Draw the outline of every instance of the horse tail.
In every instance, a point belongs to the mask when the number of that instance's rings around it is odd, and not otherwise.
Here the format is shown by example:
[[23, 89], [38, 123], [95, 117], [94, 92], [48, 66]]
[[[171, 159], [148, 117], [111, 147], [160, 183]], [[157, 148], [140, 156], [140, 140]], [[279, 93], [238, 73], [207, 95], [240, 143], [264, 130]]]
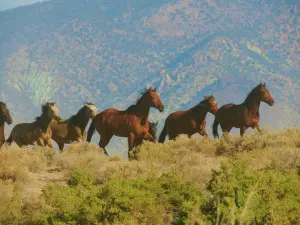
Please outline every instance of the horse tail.
[[87, 135], [87, 142], [90, 142], [95, 131], [95, 118], [93, 118], [93, 119], [88, 130]]
[[215, 118], [214, 122], [212, 126], [212, 131], [214, 138], [219, 138], [218, 131], [218, 127], [219, 123], [216, 118]]
[[164, 143], [167, 133], [167, 131], [166, 124], [165, 124], [163, 129], [161, 133], [160, 134], [159, 139], [159, 143]]

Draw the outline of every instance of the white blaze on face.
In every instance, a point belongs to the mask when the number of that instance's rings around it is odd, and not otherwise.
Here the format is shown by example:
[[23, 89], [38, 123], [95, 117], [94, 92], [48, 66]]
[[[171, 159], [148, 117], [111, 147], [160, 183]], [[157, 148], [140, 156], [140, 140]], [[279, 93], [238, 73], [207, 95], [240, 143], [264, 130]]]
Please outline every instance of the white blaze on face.
[[98, 112], [98, 109], [95, 105], [91, 104], [86, 104], [86, 105], [92, 112], [94, 117], [95, 116], [96, 116]]
[[59, 117], [59, 111], [56, 105], [55, 104], [51, 106], [51, 110], [52, 110], [54, 116]]

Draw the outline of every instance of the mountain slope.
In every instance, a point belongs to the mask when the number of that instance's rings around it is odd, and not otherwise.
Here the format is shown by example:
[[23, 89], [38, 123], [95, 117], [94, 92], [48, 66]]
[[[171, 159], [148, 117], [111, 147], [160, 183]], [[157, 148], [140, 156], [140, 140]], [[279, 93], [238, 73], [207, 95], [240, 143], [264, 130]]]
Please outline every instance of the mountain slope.
[[162, 121], [172, 111], [186, 108], [201, 101], [204, 95], [214, 94], [220, 105], [230, 102], [240, 103], [256, 84], [265, 80], [277, 103], [271, 108], [262, 105], [262, 124], [267, 124], [276, 129], [291, 126], [299, 126], [300, 99], [299, 82], [300, 63], [299, 44], [300, 20], [299, 5], [291, 1], [286, 2], [277, 0], [270, 3], [260, 0], [245, 1], [193, 0], [155, 0], [151, 1], [131, 0], [122, 1], [70, 0], [53, 0], [0, 13], [0, 46], [1, 90], [2, 99], [8, 103], [16, 122], [30, 119], [37, 115], [41, 103], [47, 100], [56, 100], [63, 116], [67, 117], [78, 110], [84, 101], [92, 101], [102, 110], [109, 107], [124, 109], [135, 101], [139, 91], [147, 85], [154, 85], [158, 87], [166, 107], [166, 112], [162, 114], [152, 109], [150, 118]]

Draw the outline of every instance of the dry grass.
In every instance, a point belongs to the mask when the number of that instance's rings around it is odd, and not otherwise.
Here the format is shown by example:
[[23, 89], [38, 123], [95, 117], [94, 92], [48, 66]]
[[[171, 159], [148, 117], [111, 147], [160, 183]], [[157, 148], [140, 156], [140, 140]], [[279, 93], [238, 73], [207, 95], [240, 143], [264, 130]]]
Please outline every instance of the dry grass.
[[137, 160], [129, 161], [118, 154], [107, 158], [95, 144], [75, 144], [71, 145], [61, 154], [53, 149], [43, 148], [36, 146], [32, 149], [25, 148], [21, 149], [16, 146], [4, 147], [0, 152], [0, 180], [5, 183], [16, 182], [27, 184], [33, 182], [37, 179], [47, 181], [47, 176], [49, 177], [49, 181], [53, 181], [56, 174], [63, 176], [58, 179], [66, 180], [77, 168], [89, 169], [95, 173], [97, 183], [104, 183], [110, 174], [115, 174], [124, 178], [130, 178], [140, 175], [155, 175], [159, 176], [165, 173], [172, 172], [186, 180], [197, 184], [201, 190], [205, 190], [205, 185], [211, 177], [211, 170], [219, 168], [221, 162], [233, 157], [243, 160], [248, 160], [255, 169], [271, 168], [286, 169], [296, 168], [300, 163], [300, 130], [295, 128], [286, 130], [279, 132], [270, 132], [265, 130], [261, 133], [253, 132], [243, 137], [227, 135], [216, 141], [209, 138], [194, 138], [190, 139], [183, 135], [179, 137], [176, 141], [169, 141], [164, 144], [146, 142], [134, 151]]
[[[92, 172], [95, 177], [95, 185], [105, 184], [111, 175], [122, 178], [134, 178], [139, 176], [148, 177], [158, 177], [170, 173], [175, 174], [182, 180], [192, 183], [204, 195], [208, 195], [207, 186], [212, 177], [212, 170], [218, 170], [222, 162], [234, 159], [243, 162], [248, 162], [253, 170], [273, 169], [281, 171], [296, 170], [300, 163], [300, 129], [295, 128], [277, 132], [264, 131], [261, 133], [253, 132], [243, 137], [227, 135], [220, 139], [215, 141], [209, 138], [194, 138], [190, 139], [185, 136], [181, 136], [175, 141], [169, 141], [164, 144], [146, 142], [133, 151], [137, 160], [129, 161], [119, 155], [106, 157], [96, 145], [87, 143], [70, 145], [63, 153], [59, 153], [53, 149], [36, 147], [32, 149], [21, 149], [15, 146], [5, 147], [0, 150], [0, 197], [0, 218], [4, 218], [1, 212], [5, 212], [7, 204], [12, 204], [12, 209], [15, 201], [22, 201], [26, 207], [36, 207], [42, 189], [49, 183], [58, 181], [64, 184], [69, 179], [72, 173], [78, 169], [82, 169]], [[17, 200], [13, 194], [17, 189], [21, 195]]]

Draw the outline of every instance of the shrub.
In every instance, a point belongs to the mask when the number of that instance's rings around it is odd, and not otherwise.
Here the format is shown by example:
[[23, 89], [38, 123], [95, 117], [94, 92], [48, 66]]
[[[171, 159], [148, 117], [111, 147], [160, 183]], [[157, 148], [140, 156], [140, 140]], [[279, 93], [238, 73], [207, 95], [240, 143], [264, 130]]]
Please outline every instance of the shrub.
[[214, 224], [296, 224], [300, 221], [299, 213], [300, 207], [299, 203], [300, 181], [298, 176], [295, 170], [285, 172], [274, 170], [253, 170], [248, 167], [250, 163], [231, 159], [228, 163], [223, 163], [220, 170], [213, 172], [213, 176], [208, 185], [208, 190], [212, 193], [213, 197], [208, 199], [207, 203], [203, 205], [203, 212], [206, 214], [209, 221]]
[[78, 170], [72, 174], [67, 186], [59, 184], [49, 184], [42, 193], [46, 203], [51, 207], [51, 211], [45, 211], [43, 217], [48, 217], [47, 221], [51, 224], [148, 224], [183, 224], [189, 218], [189, 214], [195, 207], [201, 203], [202, 199], [198, 190], [191, 184], [183, 181], [173, 174], [166, 174], [160, 177], [150, 176], [152, 177], [138, 177], [131, 179], [126, 179], [115, 176], [111, 176], [106, 184], [99, 186], [92, 184], [92, 178], [82, 170]]

